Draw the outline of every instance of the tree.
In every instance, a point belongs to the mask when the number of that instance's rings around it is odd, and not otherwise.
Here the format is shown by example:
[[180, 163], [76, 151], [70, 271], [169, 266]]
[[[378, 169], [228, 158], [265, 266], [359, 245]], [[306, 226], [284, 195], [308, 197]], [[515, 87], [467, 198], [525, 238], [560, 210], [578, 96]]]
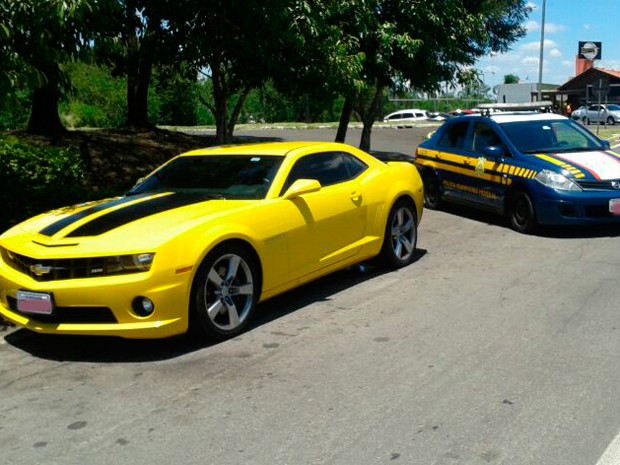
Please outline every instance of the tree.
[[192, 13], [187, 22], [190, 26], [185, 36], [192, 38], [185, 44], [184, 55], [204, 77], [210, 81], [211, 94], [200, 99], [214, 115], [216, 126], [216, 138], [219, 143], [229, 142], [246, 98], [251, 90], [261, 87], [277, 70], [288, 50], [295, 47], [299, 53], [299, 38], [295, 33], [295, 20], [305, 21], [304, 11], [297, 11], [298, 2], [291, 0], [274, 0], [267, 2], [256, 0], [214, 0], [207, 2], [197, 0], [192, 7], [185, 10]]
[[523, 24], [529, 12], [525, 0], [439, 0], [431, 2], [423, 0], [350, 0], [340, 2], [341, 15], [333, 17], [338, 21], [348, 44], [353, 44], [364, 57], [362, 74], [365, 85], [363, 90], [350, 89], [343, 110], [338, 136], [342, 137], [352, 108], [358, 113], [364, 125], [360, 145], [362, 149], [369, 150], [371, 127], [377, 115], [379, 98], [387, 86], [424, 90], [436, 90], [442, 81], [460, 82], [462, 76], [478, 59], [491, 51], [506, 51], [511, 43], [524, 34]]
[[149, 128], [154, 127], [149, 120], [149, 88], [155, 67], [170, 67], [177, 63], [180, 67], [179, 53], [184, 43], [189, 43], [193, 38], [187, 34], [182, 35], [179, 28], [179, 23], [185, 20], [186, 9], [192, 6], [188, 0], [99, 0], [97, 14], [89, 23], [89, 30], [93, 38], [97, 62], [111, 67], [115, 76], [125, 76], [127, 80], [127, 113], [125, 125], [140, 128]]
[[504, 84], [515, 84], [520, 82], [520, 80], [518, 76], [513, 74], [508, 74], [504, 76]]
[[85, 39], [82, 33], [83, 16], [89, 13], [89, 4], [84, 0], [34, 0], [26, 2], [15, 0], [5, 0], [0, 8], [2, 15], [2, 22], [0, 28], [0, 49], [2, 54], [0, 60], [2, 65], [8, 64], [0, 73], [0, 81], [15, 89], [17, 77], [25, 77], [30, 86], [32, 94], [32, 103], [28, 129], [29, 133], [54, 136], [65, 131], [58, 114], [58, 102], [69, 86], [68, 80], [62, 70], [62, 64], [76, 58], [85, 48]]

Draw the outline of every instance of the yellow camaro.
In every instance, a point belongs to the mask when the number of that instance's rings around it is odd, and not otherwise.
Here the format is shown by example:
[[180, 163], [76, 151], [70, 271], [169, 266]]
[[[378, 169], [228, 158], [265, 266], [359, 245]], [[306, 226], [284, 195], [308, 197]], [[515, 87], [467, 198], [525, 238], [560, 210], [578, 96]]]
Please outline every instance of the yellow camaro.
[[177, 156], [137, 183], [125, 196], [69, 207], [42, 214], [15, 226], [0, 236], [0, 314], [7, 320], [40, 333], [122, 336], [128, 338], [159, 338], [184, 333], [189, 329], [207, 338], [221, 340], [236, 335], [245, 329], [257, 303], [334, 271], [376, 256], [389, 267], [401, 267], [413, 262], [423, 202], [422, 180], [412, 164], [404, 162], [383, 163], [366, 153], [344, 144], [313, 142], [289, 142], [220, 147], [193, 151]]

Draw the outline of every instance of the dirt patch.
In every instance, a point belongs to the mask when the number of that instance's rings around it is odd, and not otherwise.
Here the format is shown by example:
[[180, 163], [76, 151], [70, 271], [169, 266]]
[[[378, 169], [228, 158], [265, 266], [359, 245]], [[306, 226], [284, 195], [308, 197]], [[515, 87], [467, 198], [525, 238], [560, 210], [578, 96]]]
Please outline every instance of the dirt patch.
[[80, 153], [83, 161], [85, 174], [84, 188], [95, 197], [100, 192], [105, 195], [122, 193], [133, 185], [137, 179], [149, 173], [155, 168], [172, 157], [186, 151], [203, 147], [215, 145], [215, 137], [206, 135], [190, 135], [178, 132], [157, 129], [148, 131], [127, 129], [109, 130], [79, 130], [69, 131], [61, 137], [51, 138], [29, 135], [23, 132], [11, 133], [25, 143], [42, 146], [69, 147]]

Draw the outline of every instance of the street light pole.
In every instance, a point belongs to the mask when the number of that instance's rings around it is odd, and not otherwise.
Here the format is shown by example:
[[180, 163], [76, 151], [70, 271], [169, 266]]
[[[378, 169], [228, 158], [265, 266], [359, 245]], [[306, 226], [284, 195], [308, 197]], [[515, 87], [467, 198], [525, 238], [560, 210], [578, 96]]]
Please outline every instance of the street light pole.
[[543, 0], [542, 7], [541, 37], [540, 42], [539, 72], [538, 83], [538, 101], [540, 102], [542, 99], [542, 83], [543, 63], [544, 41], [545, 20], [546, 4], [546, 0]]

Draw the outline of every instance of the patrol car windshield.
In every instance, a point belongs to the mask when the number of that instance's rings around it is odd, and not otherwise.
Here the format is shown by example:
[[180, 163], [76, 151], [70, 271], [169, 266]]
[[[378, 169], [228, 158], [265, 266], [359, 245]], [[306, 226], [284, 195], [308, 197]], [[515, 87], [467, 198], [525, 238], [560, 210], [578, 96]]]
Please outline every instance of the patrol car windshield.
[[600, 150], [606, 149], [599, 140], [583, 128], [580, 124], [568, 119], [559, 120], [538, 120], [511, 122], [502, 123], [501, 126], [509, 138], [519, 151], [526, 154], [574, 152]]

